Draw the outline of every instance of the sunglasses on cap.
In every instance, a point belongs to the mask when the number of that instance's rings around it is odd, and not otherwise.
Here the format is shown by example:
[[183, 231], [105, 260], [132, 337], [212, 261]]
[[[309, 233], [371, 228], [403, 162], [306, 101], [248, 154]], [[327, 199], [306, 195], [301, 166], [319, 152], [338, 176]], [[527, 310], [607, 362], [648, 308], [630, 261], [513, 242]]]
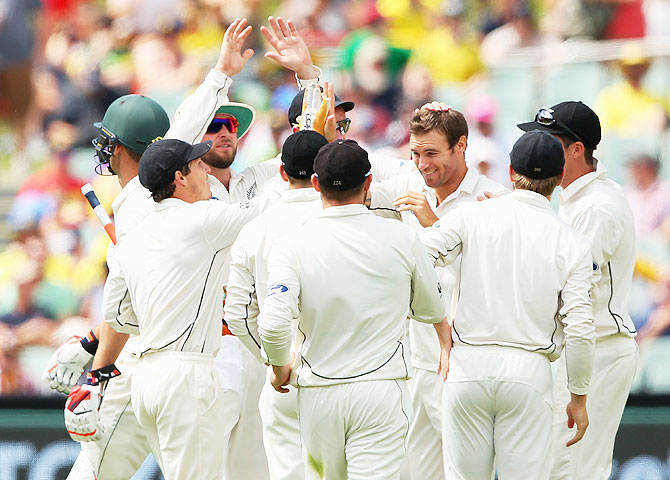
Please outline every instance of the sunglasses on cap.
[[345, 119], [338, 121], [337, 120], [336, 130], [343, 135], [347, 133], [350, 127], [351, 123], [351, 119], [349, 118], [345, 118]]
[[206, 133], [211, 134], [218, 133], [224, 125], [230, 133], [236, 133], [238, 129], [239, 123], [237, 119], [233, 117], [227, 117], [223, 118], [214, 118], [208, 127]]
[[571, 129], [566, 125], [555, 118], [553, 109], [548, 109], [540, 108], [535, 117], [535, 122], [541, 125], [546, 126], [556, 126], [574, 139], [583, 143], [584, 143], [583, 139]]
[[99, 121], [93, 125], [99, 130], [98, 136], [92, 140], [92, 144], [95, 150], [95, 157], [96, 161], [95, 172], [99, 175], [112, 175], [116, 174], [110, 169], [110, 161], [113, 154], [118, 143], [118, 137], [104, 127]]

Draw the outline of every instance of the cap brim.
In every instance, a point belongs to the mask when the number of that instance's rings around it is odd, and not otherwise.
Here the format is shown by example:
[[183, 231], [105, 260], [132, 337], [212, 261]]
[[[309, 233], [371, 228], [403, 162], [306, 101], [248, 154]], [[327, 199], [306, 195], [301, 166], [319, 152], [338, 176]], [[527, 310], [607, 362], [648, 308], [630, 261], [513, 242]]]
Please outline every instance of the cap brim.
[[562, 135], [567, 133], [559, 128], [543, 125], [533, 121], [534, 122], [529, 122], [518, 124], [517, 123], [517, 127], [526, 132], [534, 130], [539, 130], [549, 132], [549, 133]]
[[351, 111], [355, 107], [355, 103], [350, 101], [341, 101], [339, 102], [335, 102], [335, 104], [334, 108], [342, 107], [343, 108], [345, 112]]
[[201, 157], [207, 153], [210, 149], [212, 145], [212, 140], [207, 141], [196, 144], [194, 144], [186, 163], [192, 161]]
[[237, 135], [238, 139], [242, 138], [247, 133], [255, 118], [255, 110], [249, 105], [241, 103], [229, 102], [220, 107], [217, 111], [216, 114], [225, 113], [234, 116], [238, 121], [239, 125], [238, 126]]

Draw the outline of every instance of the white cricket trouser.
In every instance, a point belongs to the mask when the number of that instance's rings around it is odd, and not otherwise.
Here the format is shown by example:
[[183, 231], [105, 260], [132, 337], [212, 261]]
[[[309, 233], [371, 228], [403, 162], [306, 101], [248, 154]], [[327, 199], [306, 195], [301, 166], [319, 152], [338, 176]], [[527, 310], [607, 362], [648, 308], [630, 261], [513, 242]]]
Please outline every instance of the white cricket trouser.
[[94, 442], [81, 442], [81, 451], [66, 480], [92, 480], [97, 478], [104, 480], [128, 480], [139, 469], [151, 451], [147, 439], [134, 414], [131, 404], [131, 380], [138, 361], [124, 349], [115, 364], [121, 372], [121, 375], [110, 380], [106, 388], [98, 417], [104, 429], [101, 438]]
[[297, 390], [294, 386], [289, 386], [289, 393], [283, 394], [276, 391], [269, 382], [272, 369], [268, 368], [268, 377], [263, 386], [259, 401], [259, 408], [262, 421], [262, 430], [269, 471], [271, 480], [301, 480], [305, 478], [305, 469], [302, 457], [300, 434], [300, 426], [298, 417]]
[[131, 388], [132, 405], [140, 425], [145, 432], [153, 454], [167, 480], [197, 479], [202, 480], [221, 480], [223, 472], [223, 450], [220, 438], [224, 425], [223, 397], [213, 365], [213, 355], [188, 352], [159, 352], [146, 355], [140, 360], [133, 376]]
[[389, 480], [398, 479], [400, 470], [406, 451], [406, 440], [411, 414], [411, 406], [406, 380], [379, 380], [354, 382], [321, 387], [299, 387], [298, 392], [299, 417], [307, 479], [340, 480]]
[[570, 394], [567, 388], [567, 375], [564, 357], [558, 361], [554, 371], [554, 418], [552, 430], [552, 480], [568, 479], [573, 480], [607, 480], [610, 475], [615, 438], [631, 386], [636, 372], [638, 361], [638, 349], [634, 339], [626, 336], [619, 335], [600, 339], [596, 343], [596, 352], [593, 372], [587, 396], [587, 409], [589, 424], [584, 437], [576, 444], [569, 447], [564, 446], [574, 435], [575, 431], [567, 428], [566, 406], [570, 400]]
[[543, 480], [549, 477], [550, 436], [552, 419], [551, 398], [551, 368], [548, 358], [540, 354], [509, 347], [481, 346], [471, 347], [458, 344], [453, 348], [450, 359], [450, 371], [443, 390], [443, 442], [445, 454], [444, 460], [446, 478], [462, 480], [491, 480], [497, 468], [498, 480], [513, 480], [524, 479]]
[[410, 424], [408, 439], [407, 461], [411, 480], [439, 480], [444, 478], [444, 472], [442, 444], [442, 393], [444, 382], [438, 373], [419, 368], [414, 368], [413, 376], [408, 382], [414, 414]]
[[237, 386], [230, 382], [223, 390], [224, 418], [224, 428], [220, 434], [224, 463], [223, 480], [269, 480], [268, 466], [262, 436], [262, 423], [258, 404], [260, 395], [265, 379], [267, 367], [256, 358], [234, 336], [226, 335], [222, 341], [230, 348], [236, 349], [239, 353], [238, 362], [229, 361], [217, 357], [216, 368], [220, 378], [240, 376]]

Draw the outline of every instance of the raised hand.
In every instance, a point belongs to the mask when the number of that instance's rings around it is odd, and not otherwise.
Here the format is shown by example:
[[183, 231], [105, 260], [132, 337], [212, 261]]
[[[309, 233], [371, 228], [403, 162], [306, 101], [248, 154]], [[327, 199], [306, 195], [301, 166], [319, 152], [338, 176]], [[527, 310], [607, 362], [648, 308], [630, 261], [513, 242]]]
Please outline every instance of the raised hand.
[[254, 52], [252, 49], [247, 49], [242, 53], [243, 44], [250, 34], [252, 30], [252, 26], [247, 26], [247, 19], [242, 19], [236, 19], [227, 29], [224, 36], [219, 57], [215, 68], [230, 77], [234, 76], [241, 71], [252, 56]]
[[311, 56], [308, 48], [294, 24], [291, 20], [285, 21], [280, 17], [275, 18], [271, 15], [268, 19], [271, 30], [264, 26], [259, 28], [273, 49], [265, 53], [265, 57], [273, 60], [279, 65], [296, 73], [299, 78], [305, 79], [316, 78], [319, 73], [313, 68]]
[[338, 136], [334, 105], [335, 105], [334, 88], [333, 84], [329, 82], [324, 82], [324, 90], [323, 94], [327, 101], [327, 106], [326, 117], [324, 127], [324, 137], [330, 142], [337, 140]]

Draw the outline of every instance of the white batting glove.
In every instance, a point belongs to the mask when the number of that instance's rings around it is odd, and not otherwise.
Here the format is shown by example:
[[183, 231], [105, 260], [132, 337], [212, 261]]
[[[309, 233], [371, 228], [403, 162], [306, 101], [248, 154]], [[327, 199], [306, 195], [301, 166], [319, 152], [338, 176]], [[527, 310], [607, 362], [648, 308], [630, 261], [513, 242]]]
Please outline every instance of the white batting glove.
[[78, 380], [84, 372], [86, 366], [91, 360], [94, 357], [84, 349], [81, 344], [82, 337], [78, 336], [72, 336], [60, 347], [56, 350], [50, 359], [43, 373], [42, 378], [43, 382], [49, 385], [50, 388], [62, 393], [69, 393], [72, 387], [75, 386]]
[[99, 420], [99, 407], [102, 400], [102, 396], [100, 390], [100, 384], [96, 385], [83, 385], [74, 387], [69, 394], [65, 406], [64, 415], [66, 428], [71, 438], [78, 442], [84, 442], [95, 441], [99, 439], [102, 433], [102, 426]]

